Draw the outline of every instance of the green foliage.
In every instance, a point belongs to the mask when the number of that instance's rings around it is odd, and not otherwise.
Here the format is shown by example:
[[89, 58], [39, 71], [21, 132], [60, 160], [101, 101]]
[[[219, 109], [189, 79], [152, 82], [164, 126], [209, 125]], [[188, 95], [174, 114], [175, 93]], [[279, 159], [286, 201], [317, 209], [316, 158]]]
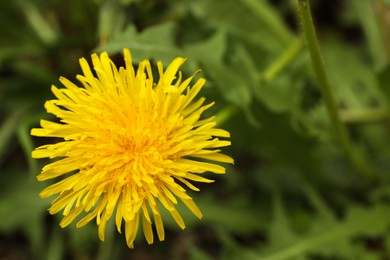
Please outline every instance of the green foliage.
[[[123, 33], [114, 38], [108, 43], [101, 48], [97, 49], [98, 52], [105, 51], [112, 53], [118, 52], [122, 52], [124, 45], [132, 51], [132, 57], [135, 63], [145, 59], [153, 59], [162, 60], [167, 62], [171, 60], [175, 57], [180, 54], [179, 50], [174, 47], [174, 33], [176, 26], [174, 23], [164, 23], [164, 24], [153, 26], [140, 33], [138, 33], [134, 24], [130, 24], [123, 32]], [[156, 39], [160, 40], [157, 43]]]
[[[341, 119], [360, 155], [368, 161], [374, 176], [370, 180], [361, 175], [337, 140], [302, 33], [296, 1], [238, 0], [112, 0], [60, 1], [21, 0], [0, 2], [0, 120], [0, 245], [6, 258], [19, 251], [22, 259], [179, 259], [331, 259], [386, 259], [390, 257], [390, 145], [389, 122], [390, 82], [390, 25], [385, 18], [390, 9], [389, 1], [371, 0], [350, 0], [331, 5], [323, 1], [312, 1], [312, 10], [327, 73]], [[235, 160], [235, 165], [227, 168], [226, 176], [218, 176], [214, 185], [200, 185], [202, 192], [191, 194], [205, 217], [200, 221], [182, 205], [177, 206], [186, 224], [186, 231], [180, 230], [167, 212], [163, 213], [167, 232], [166, 241], [149, 246], [140, 238], [134, 250], [129, 250], [112, 225], [108, 224], [105, 242], [99, 242], [94, 222], [79, 230], [73, 226], [62, 230], [58, 225], [58, 216], [48, 216], [49, 200], [42, 200], [37, 196], [46, 184], [34, 180], [44, 162], [31, 159], [31, 151], [43, 141], [29, 136], [29, 129], [39, 124], [39, 119], [47, 117], [43, 109], [44, 101], [51, 98], [50, 84], [59, 85], [57, 78], [64, 75], [72, 81], [80, 71], [77, 61], [93, 52], [107, 51], [114, 56], [120, 55], [125, 47], [131, 50], [134, 64], [146, 58], [155, 63], [161, 59], [165, 65], [178, 55], [188, 58], [182, 72], [188, 76], [199, 68], [208, 82], [201, 94], [209, 101], [216, 101], [217, 121], [232, 134], [232, 145], [227, 151]]]

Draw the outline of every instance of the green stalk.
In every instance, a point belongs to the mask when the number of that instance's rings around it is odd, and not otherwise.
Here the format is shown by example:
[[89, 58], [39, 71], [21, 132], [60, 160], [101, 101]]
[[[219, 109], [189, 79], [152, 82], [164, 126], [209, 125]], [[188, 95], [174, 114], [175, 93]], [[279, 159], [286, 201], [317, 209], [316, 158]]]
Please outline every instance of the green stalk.
[[373, 173], [366, 159], [363, 154], [352, 142], [345, 126], [341, 120], [338, 109], [327, 74], [325, 68], [320, 49], [313, 22], [309, 5], [309, 0], [298, 0], [299, 11], [302, 19], [302, 25], [304, 32], [308, 49], [311, 57], [313, 68], [318, 79], [322, 95], [334, 130], [334, 133], [339, 143], [348, 156], [352, 164], [360, 174], [366, 177], [372, 177]]
[[272, 81], [282, 70], [286, 68], [288, 64], [290, 64], [292, 60], [294, 60], [299, 53], [302, 49], [303, 43], [302, 39], [300, 37], [295, 39], [294, 39], [287, 49], [281, 53], [279, 57], [263, 72], [263, 80], [267, 82]]
[[340, 113], [341, 120], [346, 123], [359, 123], [374, 122], [384, 120], [388, 120], [390, 115], [389, 114], [389, 110], [386, 108], [373, 108], [369, 109], [359, 109], [341, 110]]
[[386, 61], [389, 62], [390, 58], [390, 45], [389, 47], [390, 42], [390, 38], [389, 27], [387, 21], [387, 5], [384, 0], [377, 0], [376, 2], [378, 7], [377, 7], [381, 32], [382, 34], [382, 38], [384, 49], [384, 51], [386, 55]]

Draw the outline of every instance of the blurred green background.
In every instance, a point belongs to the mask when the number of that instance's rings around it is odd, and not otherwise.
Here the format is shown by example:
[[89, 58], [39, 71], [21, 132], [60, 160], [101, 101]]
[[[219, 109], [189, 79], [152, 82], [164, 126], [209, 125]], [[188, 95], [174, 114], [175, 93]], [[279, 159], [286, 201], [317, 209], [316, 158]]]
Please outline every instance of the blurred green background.
[[[310, 1], [332, 89], [337, 101], [341, 118], [353, 140], [354, 150], [362, 159], [361, 164], [351, 162], [336, 140], [301, 31], [296, 1], [236, 0], [70, 0], [66, 1], [22, 0], [10, 1], [0, 0], [0, 259], [200, 259], [390, 259], [390, 126], [389, 115], [390, 81], [390, 1], [376, 0]], [[64, 230], [59, 227], [60, 216], [50, 216], [47, 211], [51, 199], [42, 200], [37, 195], [49, 182], [39, 183], [35, 177], [46, 162], [30, 159], [32, 148], [54, 140], [30, 137], [29, 132], [32, 127], [37, 127], [41, 118], [54, 119], [44, 112], [43, 101], [54, 97], [50, 92], [50, 84], [60, 85], [57, 77], [64, 76], [75, 82], [75, 75], [82, 72], [77, 62], [80, 57], [88, 58], [92, 52], [108, 51], [118, 64], [122, 64], [121, 52], [125, 46], [131, 50], [135, 62], [145, 59], [162, 60], [167, 65], [176, 55], [189, 58], [182, 71], [188, 76], [200, 67], [208, 83], [200, 94], [216, 104], [211, 112], [216, 113], [221, 127], [231, 132], [232, 146], [225, 151], [235, 159], [235, 166], [227, 166], [227, 175], [215, 177], [217, 183], [201, 186], [201, 193], [191, 193], [205, 216], [200, 222], [185, 208], [179, 209], [188, 227], [182, 232], [168, 215], [163, 218], [167, 231], [166, 241], [148, 246], [140, 233], [133, 250], [127, 248], [124, 237], [111, 228], [107, 230], [105, 243], [98, 240], [96, 224], [92, 222], [79, 230], [72, 225]]]

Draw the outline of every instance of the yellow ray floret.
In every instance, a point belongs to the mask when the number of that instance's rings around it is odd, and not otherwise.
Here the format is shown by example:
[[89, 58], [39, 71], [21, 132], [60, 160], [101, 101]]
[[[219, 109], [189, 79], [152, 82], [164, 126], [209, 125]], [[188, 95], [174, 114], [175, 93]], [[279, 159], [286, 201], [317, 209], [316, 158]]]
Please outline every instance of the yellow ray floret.
[[165, 236], [161, 208], [167, 210], [182, 229], [186, 226], [175, 205], [181, 201], [197, 218], [202, 218], [202, 213], [187, 193], [186, 188], [196, 191], [200, 190], [190, 182], [202, 182], [209, 183], [213, 181], [202, 176], [204, 172], [225, 173], [225, 168], [215, 163], [233, 163], [233, 159], [221, 153], [220, 148], [230, 145], [230, 141], [219, 139], [231, 137], [227, 131], [215, 128], [214, 117], [201, 119], [202, 113], [214, 104], [204, 105], [205, 98], [194, 100], [206, 81], [202, 77], [190, 87], [191, 81], [197, 72], [187, 79], [182, 80], [182, 74], [178, 70], [186, 60], [178, 57], [164, 70], [162, 63], [158, 62], [159, 81], [154, 82], [151, 64], [146, 60], [139, 63], [137, 70], [133, 68], [130, 50], [124, 49], [125, 66], [118, 69], [106, 53], [92, 55], [93, 71], [85, 59], [79, 59], [83, 75], [77, 76], [82, 88], [61, 76], [60, 81], [66, 88], [51, 87], [56, 99], [45, 102], [46, 111], [58, 117], [59, 122], [41, 120], [41, 128], [31, 129], [31, 136], [62, 138], [61, 142], [40, 146], [32, 152], [32, 158], [60, 158], [44, 167], [37, 178], [41, 181], [60, 177], [59, 181], [43, 190], [39, 195], [43, 198], [56, 195], [49, 210], [52, 215], [61, 211], [64, 216], [60, 224], [63, 228], [78, 218], [76, 227], [82, 227], [95, 218], [98, 228], [99, 239], [104, 240], [105, 228], [108, 220], [114, 215], [118, 233], [121, 229], [124, 221], [125, 235], [128, 246], [132, 249], [140, 224], [146, 240], [150, 245], [154, 241], [152, 224], [154, 224], [160, 242]]

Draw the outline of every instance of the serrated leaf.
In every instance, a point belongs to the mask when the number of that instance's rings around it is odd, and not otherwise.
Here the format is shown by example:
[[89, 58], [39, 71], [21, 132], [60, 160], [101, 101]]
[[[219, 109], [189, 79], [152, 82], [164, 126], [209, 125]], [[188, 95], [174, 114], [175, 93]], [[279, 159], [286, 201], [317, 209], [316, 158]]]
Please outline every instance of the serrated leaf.
[[308, 184], [306, 184], [303, 188], [306, 196], [310, 202], [310, 204], [311, 204], [318, 214], [319, 218], [321, 218], [321, 222], [326, 225], [330, 225], [336, 223], [336, 218], [334, 213], [331, 209], [318, 193], [313, 187]]
[[234, 70], [226, 66], [219, 64], [210, 62], [202, 65], [206, 68], [205, 69], [210, 76], [220, 89], [225, 98], [230, 102], [242, 108], [249, 106], [252, 98], [250, 90], [250, 87], [246, 84], [245, 79], [241, 77], [241, 75], [236, 74]]
[[204, 64], [211, 62], [217, 63], [221, 63], [226, 50], [226, 34], [224, 30], [220, 30], [215, 32], [212, 36], [202, 41], [185, 45], [183, 48], [184, 56], [188, 58], [188, 64], [186, 66], [190, 67], [189, 70], [194, 71], [198, 70], [200, 67], [203, 70], [205, 70]]
[[236, 71], [229, 67], [225, 65], [218, 63], [211, 62], [207, 62], [202, 64], [202, 65], [209, 76], [217, 86], [226, 100], [231, 103], [242, 109], [246, 115], [248, 120], [252, 125], [257, 126], [260, 124], [255, 118], [251, 112], [250, 107], [252, 100], [251, 86], [248, 84], [247, 79], [236, 73]]
[[375, 102], [379, 107], [385, 105], [386, 101], [378, 87], [374, 72], [373, 67], [363, 61], [361, 56], [359, 56], [360, 51], [351, 46], [343, 45], [333, 39], [330, 39], [324, 42], [324, 55], [329, 75], [333, 88], [334, 93], [338, 103], [347, 108], [363, 108], [368, 107]]
[[292, 78], [290, 75], [284, 74], [278, 77], [273, 81], [266, 84], [259, 85], [256, 90], [256, 97], [260, 100], [271, 110], [277, 112], [292, 112], [297, 109], [300, 103], [302, 95], [301, 91], [303, 87], [302, 80]]
[[[292, 230], [289, 221], [289, 217], [286, 212], [284, 205], [278, 192], [273, 195], [273, 216], [272, 221], [270, 224], [269, 232], [269, 236], [270, 246], [276, 248], [280, 248], [296, 241], [298, 237]], [[304, 259], [303, 255], [298, 254], [291, 258], [293, 260]]]
[[246, 79], [248, 85], [251, 85], [251, 88], [258, 88], [260, 84], [261, 73], [256, 67], [255, 62], [251, 56], [249, 52], [241, 42], [238, 42], [233, 45], [233, 50], [230, 56], [231, 64], [236, 70], [238, 74], [242, 75], [242, 77]]
[[285, 208], [281, 199], [280, 194], [275, 193], [273, 197], [273, 220], [270, 225], [269, 234], [270, 243], [275, 247], [282, 246], [296, 240], [297, 236], [291, 229], [289, 222], [289, 218], [286, 213]]
[[[231, 31], [236, 33], [239, 35], [245, 35], [262, 46], [270, 50], [279, 50], [283, 48], [286, 42], [288, 42], [291, 38], [291, 34], [284, 24], [276, 11], [265, 1], [243, 1], [229, 0], [225, 1], [211, 0], [200, 0], [192, 2], [191, 9], [196, 16], [202, 20], [206, 20], [210, 23], [216, 24], [219, 28], [227, 28]], [[263, 40], [267, 38], [267, 42]]]
[[217, 233], [222, 243], [223, 248], [222, 251], [223, 251], [220, 257], [220, 259], [225, 260], [233, 260], [241, 258], [247, 260], [255, 260], [259, 259], [258, 251], [257, 253], [254, 249], [249, 249], [243, 246], [236, 242], [234, 238], [225, 230], [221, 228], [217, 230]]
[[226, 31], [221, 29], [216, 31], [212, 36], [208, 38], [203, 41], [185, 45], [184, 50], [187, 55], [186, 56], [196, 60], [200, 62], [206, 63], [211, 60], [215, 62], [222, 62], [222, 60], [226, 50]]
[[219, 30], [210, 38], [202, 42], [194, 44], [188, 45], [185, 48], [186, 52], [198, 62], [200, 66], [218, 88], [227, 101], [242, 109], [251, 123], [255, 125], [259, 124], [252, 114], [250, 107], [252, 96], [251, 78], [247, 75], [255, 70], [253, 69], [248, 72], [244, 69], [240, 71], [246, 73], [244, 74], [240, 73], [236, 66], [241, 66], [240, 53], [231, 55], [236, 62], [226, 66], [223, 61], [226, 47], [226, 34], [224, 30]]
[[95, 50], [97, 52], [106, 51], [110, 53], [121, 53], [124, 48], [129, 48], [132, 53], [132, 58], [135, 63], [145, 59], [150, 59], [161, 60], [166, 64], [176, 57], [178, 56], [182, 56], [183, 52], [174, 45], [174, 34], [177, 26], [171, 22], [166, 23], [160, 24], [146, 28], [143, 32], [137, 32], [134, 24], [130, 24], [125, 30], [124, 32], [111, 40], [105, 45]]
[[348, 212], [346, 220], [338, 223], [319, 232], [301, 238], [295, 242], [283, 248], [279, 248], [271, 253], [263, 254], [261, 259], [266, 260], [276, 260], [291, 259], [291, 257], [309, 253], [314, 253], [318, 251], [323, 252], [323, 248], [325, 247], [334, 246], [333, 255], [345, 255], [348, 257], [361, 257], [352, 249], [348, 249], [351, 251], [347, 251], [336, 250], [340, 242], [347, 241], [353, 237], [364, 235], [376, 235], [385, 233], [390, 224], [390, 220], [388, 217], [390, 211], [390, 207], [386, 205], [377, 205], [371, 208], [351, 207]]

